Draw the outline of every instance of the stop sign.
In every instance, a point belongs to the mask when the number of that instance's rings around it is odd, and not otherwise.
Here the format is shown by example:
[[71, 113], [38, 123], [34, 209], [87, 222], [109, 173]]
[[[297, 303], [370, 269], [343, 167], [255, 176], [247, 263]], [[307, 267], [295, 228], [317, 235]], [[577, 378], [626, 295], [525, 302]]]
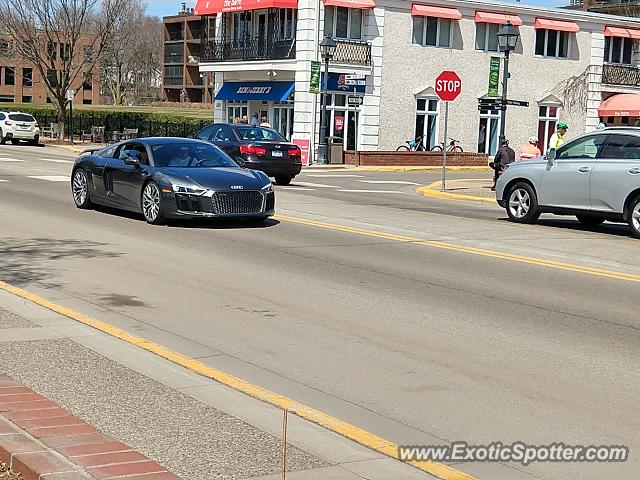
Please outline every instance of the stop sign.
[[455, 71], [444, 71], [436, 78], [435, 87], [435, 91], [442, 101], [452, 101], [456, 99], [461, 92], [461, 80]]

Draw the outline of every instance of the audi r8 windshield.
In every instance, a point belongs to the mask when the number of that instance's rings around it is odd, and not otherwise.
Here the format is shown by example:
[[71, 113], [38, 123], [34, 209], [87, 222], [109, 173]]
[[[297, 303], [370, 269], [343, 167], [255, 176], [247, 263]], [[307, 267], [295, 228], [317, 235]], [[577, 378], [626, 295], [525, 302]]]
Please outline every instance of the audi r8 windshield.
[[222, 151], [212, 145], [188, 143], [177, 143], [153, 145], [152, 149], [155, 167], [190, 168], [203, 167], [201, 168], [239, 167], [236, 163]]

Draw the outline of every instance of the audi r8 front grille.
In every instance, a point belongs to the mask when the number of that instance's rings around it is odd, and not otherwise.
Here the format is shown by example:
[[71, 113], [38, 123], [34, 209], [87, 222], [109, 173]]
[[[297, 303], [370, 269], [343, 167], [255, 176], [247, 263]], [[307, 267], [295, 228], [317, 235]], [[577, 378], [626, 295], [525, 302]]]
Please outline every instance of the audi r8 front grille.
[[215, 192], [212, 197], [213, 208], [213, 212], [217, 214], [250, 214], [262, 212], [263, 196], [259, 191], [235, 191], [233, 192]]

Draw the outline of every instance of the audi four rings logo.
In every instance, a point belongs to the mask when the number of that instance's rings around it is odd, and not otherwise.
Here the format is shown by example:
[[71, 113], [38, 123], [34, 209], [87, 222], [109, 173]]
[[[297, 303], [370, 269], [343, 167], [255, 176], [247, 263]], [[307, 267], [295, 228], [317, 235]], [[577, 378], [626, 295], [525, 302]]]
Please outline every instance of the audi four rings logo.
[[234, 190], [239, 190], [244, 188], [244, 186], [240, 185], [232, 185], [230, 188]]

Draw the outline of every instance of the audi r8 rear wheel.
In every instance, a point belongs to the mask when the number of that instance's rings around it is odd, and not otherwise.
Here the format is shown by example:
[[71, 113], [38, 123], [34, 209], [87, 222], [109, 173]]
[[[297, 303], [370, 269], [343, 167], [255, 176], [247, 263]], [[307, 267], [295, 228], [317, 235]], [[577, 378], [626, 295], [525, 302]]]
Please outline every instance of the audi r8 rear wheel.
[[88, 186], [88, 177], [86, 173], [82, 168], [79, 168], [74, 171], [72, 178], [72, 192], [74, 201], [77, 207], [81, 209], [89, 209], [93, 207], [93, 203], [91, 201]]
[[146, 221], [151, 224], [160, 225], [164, 223], [162, 199], [160, 189], [156, 183], [150, 180], [144, 187], [142, 194], [142, 210]]

